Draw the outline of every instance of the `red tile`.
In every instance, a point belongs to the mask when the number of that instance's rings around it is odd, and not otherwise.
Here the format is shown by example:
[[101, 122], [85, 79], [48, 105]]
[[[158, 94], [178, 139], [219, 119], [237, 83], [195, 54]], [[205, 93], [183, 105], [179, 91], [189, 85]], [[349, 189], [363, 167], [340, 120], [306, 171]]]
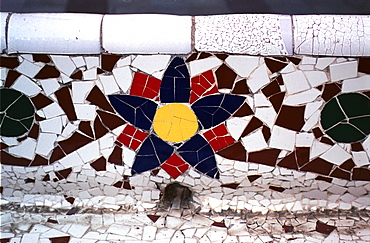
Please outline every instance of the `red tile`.
[[210, 130], [209, 130], [203, 134], [206, 139], [210, 144], [214, 151], [217, 151], [228, 146], [229, 145], [235, 142], [235, 141], [229, 134], [224, 124], [222, 124], [218, 126]]
[[161, 168], [165, 170], [169, 175], [175, 179], [180, 175], [186, 171], [189, 167], [189, 165], [181, 158], [178, 155], [174, 154], [166, 161], [166, 162], [161, 165]]
[[218, 89], [217, 88], [216, 83], [213, 72], [210, 70], [208, 71], [203, 73], [198, 76], [191, 78], [191, 86], [190, 99], [190, 103], [194, 103], [196, 101], [201, 97], [203, 97], [212, 94], [218, 93]]
[[133, 79], [132, 86], [130, 90], [130, 95], [140, 96], [141, 97], [153, 99], [153, 98], [158, 97], [161, 83], [161, 80], [155, 78], [148, 75], [142, 73], [136, 72]]
[[120, 142], [126, 146], [134, 150], [136, 150], [145, 139], [148, 135], [148, 133], [143, 132], [130, 125], [127, 125], [117, 139]]

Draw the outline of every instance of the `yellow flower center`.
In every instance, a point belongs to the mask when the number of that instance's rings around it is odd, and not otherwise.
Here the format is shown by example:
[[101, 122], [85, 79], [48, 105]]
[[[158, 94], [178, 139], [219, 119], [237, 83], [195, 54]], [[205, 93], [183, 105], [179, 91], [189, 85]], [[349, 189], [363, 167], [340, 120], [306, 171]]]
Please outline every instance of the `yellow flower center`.
[[193, 136], [196, 132], [198, 128], [198, 124], [196, 115], [194, 113], [190, 108], [183, 104], [177, 103], [172, 103], [159, 108], [156, 112], [153, 123], [154, 130], [159, 137], [166, 141], [173, 142], [180, 142], [188, 139]]

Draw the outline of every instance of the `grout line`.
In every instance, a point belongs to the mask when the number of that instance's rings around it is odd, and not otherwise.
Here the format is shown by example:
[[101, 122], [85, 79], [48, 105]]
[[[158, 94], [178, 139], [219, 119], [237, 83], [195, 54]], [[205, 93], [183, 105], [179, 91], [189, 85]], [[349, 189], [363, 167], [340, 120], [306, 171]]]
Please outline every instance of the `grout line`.
[[191, 29], [191, 52], [197, 51], [195, 49], [195, 30], [196, 32], [195, 23], [195, 16], [191, 16], [191, 20], [192, 24]]
[[[10, 20], [11, 17], [13, 13], [8, 13], [6, 20], [5, 27], [5, 45], [4, 52], [6, 52], [7, 54], [8, 48], [8, 28]], [[3, 50], [0, 51], [3, 52]]]

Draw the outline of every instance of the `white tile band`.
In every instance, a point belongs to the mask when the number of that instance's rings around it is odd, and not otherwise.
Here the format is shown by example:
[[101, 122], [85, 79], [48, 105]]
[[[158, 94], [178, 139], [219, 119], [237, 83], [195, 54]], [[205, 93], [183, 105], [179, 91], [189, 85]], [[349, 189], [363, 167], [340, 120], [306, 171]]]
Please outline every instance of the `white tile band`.
[[195, 16], [192, 23], [192, 16], [181, 16], [153, 14], [104, 15], [92, 14], [50, 13], [21, 14], [0, 12], [1, 51], [9, 54], [16, 53], [78, 54], [99, 54], [103, 52], [119, 54], [185, 54], [193, 51], [220, 52], [256, 55], [293, 55], [350, 56], [370, 56], [370, 15], [301, 15], [297, 16], [264, 14], [239, 14], [208, 16]]

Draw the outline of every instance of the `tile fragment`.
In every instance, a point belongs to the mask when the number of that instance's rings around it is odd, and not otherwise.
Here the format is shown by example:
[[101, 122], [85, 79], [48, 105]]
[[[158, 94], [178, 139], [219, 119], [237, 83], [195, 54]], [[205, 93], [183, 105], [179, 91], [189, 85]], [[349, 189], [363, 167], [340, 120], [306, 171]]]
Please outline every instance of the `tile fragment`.
[[106, 98], [106, 97], [102, 92], [97, 86], [94, 86], [87, 97], [86, 96], [86, 100], [91, 102], [92, 104], [96, 105], [102, 109], [107, 111], [114, 112], [113, 108], [112, 107]]
[[246, 79], [242, 79], [242, 80], [237, 81], [234, 86], [234, 87], [231, 92], [233, 94], [250, 94], [249, 88], [248, 88]]
[[305, 123], [304, 116], [305, 106], [291, 106], [283, 105], [280, 111], [276, 121], [276, 125], [295, 131], [299, 132], [302, 128]]
[[317, 221], [316, 224], [316, 231], [317, 231], [324, 234], [330, 234], [334, 229], [335, 231], [336, 227], [331, 225], [326, 224], [320, 221]]
[[108, 162], [118, 165], [122, 165], [124, 164], [122, 156], [123, 152], [121, 147], [117, 146], [115, 146], [111, 154], [108, 159]]
[[130, 95], [133, 95], [151, 99], [158, 97], [161, 84], [161, 80], [155, 78], [145, 74], [137, 72], [135, 72], [130, 90]]
[[122, 56], [123, 55], [107, 54], [102, 54], [101, 57], [101, 68], [106, 71], [111, 72], [112, 72], [113, 69], [117, 62]]
[[221, 88], [219, 89], [226, 88], [231, 89], [233, 86], [236, 76], [235, 72], [228, 67], [227, 65], [223, 64], [215, 71], [216, 78], [217, 76], [218, 88]]
[[171, 177], [175, 179], [186, 171], [189, 167], [189, 166], [182, 158], [175, 154], [172, 154], [161, 166], [161, 168], [165, 170]]
[[100, 157], [100, 158], [91, 163], [90, 162], [91, 167], [92, 167], [97, 171], [105, 171], [106, 169], [106, 164], [107, 166], [106, 159], [104, 157]]
[[300, 170], [302, 171], [306, 171], [313, 172], [324, 175], [329, 175], [333, 167], [333, 164], [325, 160], [320, 158], [316, 158], [307, 164], [303, 166]]
[[13, 69], [19, 66], [20, 64], [20, 63], [17, 57], [8, 57], [0, 56], [0, 67], [5, 67], [11, 69]]
[[332, 64], [329, 66], [330, 70], [330, 72], [331, 80], [334, 81], [345, 80], [343, 79], [353, 78], [357, 77], [358, 68], [358, 64], [357, 61], [353, 61], [349, 62], [346, 62], [342, 63]]
[[101, 120], [104, 125], [111, 130], [113, 130], [118, 127], [126, 123], [126, 122], [116, 115], [111, 113], [100, 110], [97, 110], [97, 113]]
[[73, 107], [72, 98], [70, 92], [69, 87], [66, 86], [62, 88], [55, 92], [55, 94], [58, 100], [58, 102], [60, 106], [66, 114], [69, 120], [72, 121], [77, 120], [77, 116], [76, 113], [74, 105]]
[[14, 83], [21, 75], [20, 73], [14, 70], [9, 70], [7, 74], [5, 82], [4, 87], [11, 87]]
[[34, 77], [36, 79], [43, 79], [58, 78], [60, 76], [60, 72], [53, 66], [49, 65], [45, 65]]
[[225, 158], [234, 160], [239, 161], [246, 161], [246, 155], [247, 153], [244, 147], [239, 140], [233, 144], [229, 146], [218, 151], [217, 150], [217, 154]]
[[198, 100], [200, 98], [209, 95], [213, 94], [218, 93], [218, 90], [216, 85], [216, 81], [215, 81], [213, 72], [210, 70], [208, 71], [203, 73], [198, 76], [192, 77], [191, 80], [190, 103], [191, 104]]
[[272, 166], [275, 166], [280, 150], [276, 149], [265, 149], [260, 151], [254, 152], [252, 152], [248, 154], [248, 161], [251, 162]]

